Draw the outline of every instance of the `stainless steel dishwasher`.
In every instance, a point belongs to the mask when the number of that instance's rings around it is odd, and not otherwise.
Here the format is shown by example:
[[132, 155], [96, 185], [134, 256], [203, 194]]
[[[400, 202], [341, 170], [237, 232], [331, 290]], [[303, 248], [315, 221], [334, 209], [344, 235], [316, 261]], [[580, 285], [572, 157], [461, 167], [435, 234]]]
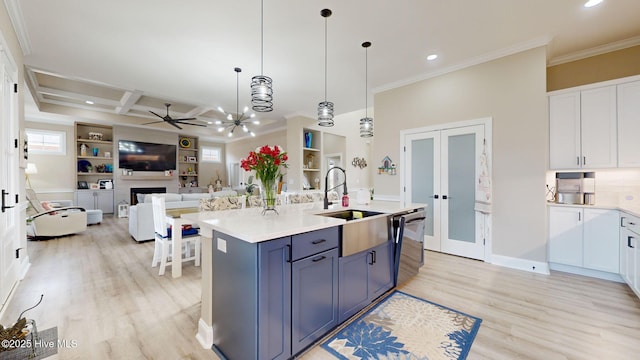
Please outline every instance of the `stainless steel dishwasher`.
[[400, 285], [412, 277], [418, 274], [419, 269], [424, 265], [424, 252], [423, 248], [424, 236], [424, 228], [426, 216], [424, 210], [418, 210], [410, 213], [395, 215], [393, 218], [393, 232], [395, 244], [395, 286]]

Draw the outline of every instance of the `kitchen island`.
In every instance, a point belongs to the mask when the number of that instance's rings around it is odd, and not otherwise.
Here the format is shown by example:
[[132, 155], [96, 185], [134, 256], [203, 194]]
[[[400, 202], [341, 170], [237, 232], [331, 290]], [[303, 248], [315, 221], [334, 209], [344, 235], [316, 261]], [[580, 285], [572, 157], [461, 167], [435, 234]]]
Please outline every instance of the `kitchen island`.
[[[183, 214], [184, 219], [200, 224], [202, 237], [202, 305], [197, 338], [204, 348], [212, 347], [219, 354], [228, 358], [288, 359], [314, 342], [325, 333], [344, 320], [344, 314], [351, 313], [353, 309], [341, 309], [338, 303], [339, 281], [338, 262], [359, 258], [366, 265], [378, 265], [377, 270], [364, 270], [365, 294], [365, 300], [371, 300], [393, 287], [393, 244], [390, 230], [382, 235], [388, 241], [367, 252], [341, 257], [341, 227], [348, 221], [321, 214], [346, 209], [335, 205], [324, 211], [321, 203], [283, 205], [278, 207], [279, 214], [261, 215], [261, 208]], [[384, 217], [423, 208], [423, 204], [402, 205], [395, 202], [374, 201], [368, 205], [353, 205], [352, 209], [377, 212]], [[350, 271], [348, 280], [354, 282], [354, 276]], [[358, 219], [349, 223], [362, 222], [368, 219]], [[354, 269], [352, 260], [347, 265]]]

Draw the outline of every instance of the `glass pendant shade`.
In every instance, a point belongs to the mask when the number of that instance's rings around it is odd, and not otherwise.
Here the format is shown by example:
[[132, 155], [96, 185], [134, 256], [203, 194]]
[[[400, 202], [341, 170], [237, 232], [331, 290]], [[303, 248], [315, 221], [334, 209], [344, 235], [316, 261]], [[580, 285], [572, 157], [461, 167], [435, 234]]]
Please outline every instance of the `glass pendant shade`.
[[260, 112], [269, 112], [273, 110], [273, 98], [272, 79], [269, 77], [261, 75], [252, 77], [251, 88], [251, 94], [252, 110]]
[[334, 119], [333, 121], [334, 113], [334, 104], [331, 102], [324, 101], [319, 103], [318, 108], [318, 125], [320, 126], [329, 127], [334, 126]]
[[369, 137], [373, 137], [373, 118], [367, 117], [360, 119], [360, 137], [366, 138]]

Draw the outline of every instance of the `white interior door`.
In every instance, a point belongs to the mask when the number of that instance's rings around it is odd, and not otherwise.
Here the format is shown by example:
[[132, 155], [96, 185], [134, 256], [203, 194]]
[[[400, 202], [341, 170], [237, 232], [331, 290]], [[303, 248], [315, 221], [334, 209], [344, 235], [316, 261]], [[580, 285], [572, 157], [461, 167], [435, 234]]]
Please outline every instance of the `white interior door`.
[[484, 138], [484, 125], [472, 125], [454, 128], [406, 134], [404, 138], [405, 154], [404, 178], [405, 186], [405, 203], [426, 203], [425, 249], [478, 259], [485, 260], [483, 236], [478, 223], [480, 216], [475, 210], [476, 190], [480, 172], [480, 160]]
[[441, 248], [443, 252], [476, 259], [484, 259], [484, 246], [482, 238], [477, 230], [477, 214], [475, 210], [476, 190], [480, 172], [479, 160], [482, 150], [484, 135], [484, 126], [479, 125], [453, 129], [443, 130], [441, 148], [442, 160], [441, 205], [442, 227]]
[[16, 195], [19, 191], [18, 172], [18, 151], [15, 141], [18, 137], [17, 102], [17, 96], [14, 90], [16, 72], [0, 42], [0, 74], [2, 82], [0, 86], [0, 185], [3, 204], [0, 214], [0, 301], [4, 304], [18, 280], [18, 274], [19, 260], [14, 256], [20, 242], [20, 210], [16, 200]]

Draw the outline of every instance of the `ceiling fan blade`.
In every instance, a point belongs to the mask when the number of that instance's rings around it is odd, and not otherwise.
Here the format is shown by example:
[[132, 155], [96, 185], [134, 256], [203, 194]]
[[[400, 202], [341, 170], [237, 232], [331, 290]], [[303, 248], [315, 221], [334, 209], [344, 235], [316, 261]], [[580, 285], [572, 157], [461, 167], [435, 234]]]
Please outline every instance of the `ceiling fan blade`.
[[158, 117], [164, 119], [164, 117], [158, 114], [153, 111], [149, 111], [149, 112]]
[[189, 117], [191, 118], [186, 118], [172, 119], [175, 121], [181, 121], [192, 120], [196, 120], [196, 118], [194, 117]]
[[203, 127], [207, 127], [206, 125], [202, 124], [189, 123], [185, 122], [179, 122], [180, 124], [187, 125], [198, 126]]
[[158, 123], [165, 122], [164, 120], [159, 120], [161, 121], [155, 121], [142, 124], [140, 125], [146, 125]]
[[181, 130], [183, 129], [175, 123], [175, 121], [170, 120], [166, 122], [168, 122], [168, 123], [177, 128]]

